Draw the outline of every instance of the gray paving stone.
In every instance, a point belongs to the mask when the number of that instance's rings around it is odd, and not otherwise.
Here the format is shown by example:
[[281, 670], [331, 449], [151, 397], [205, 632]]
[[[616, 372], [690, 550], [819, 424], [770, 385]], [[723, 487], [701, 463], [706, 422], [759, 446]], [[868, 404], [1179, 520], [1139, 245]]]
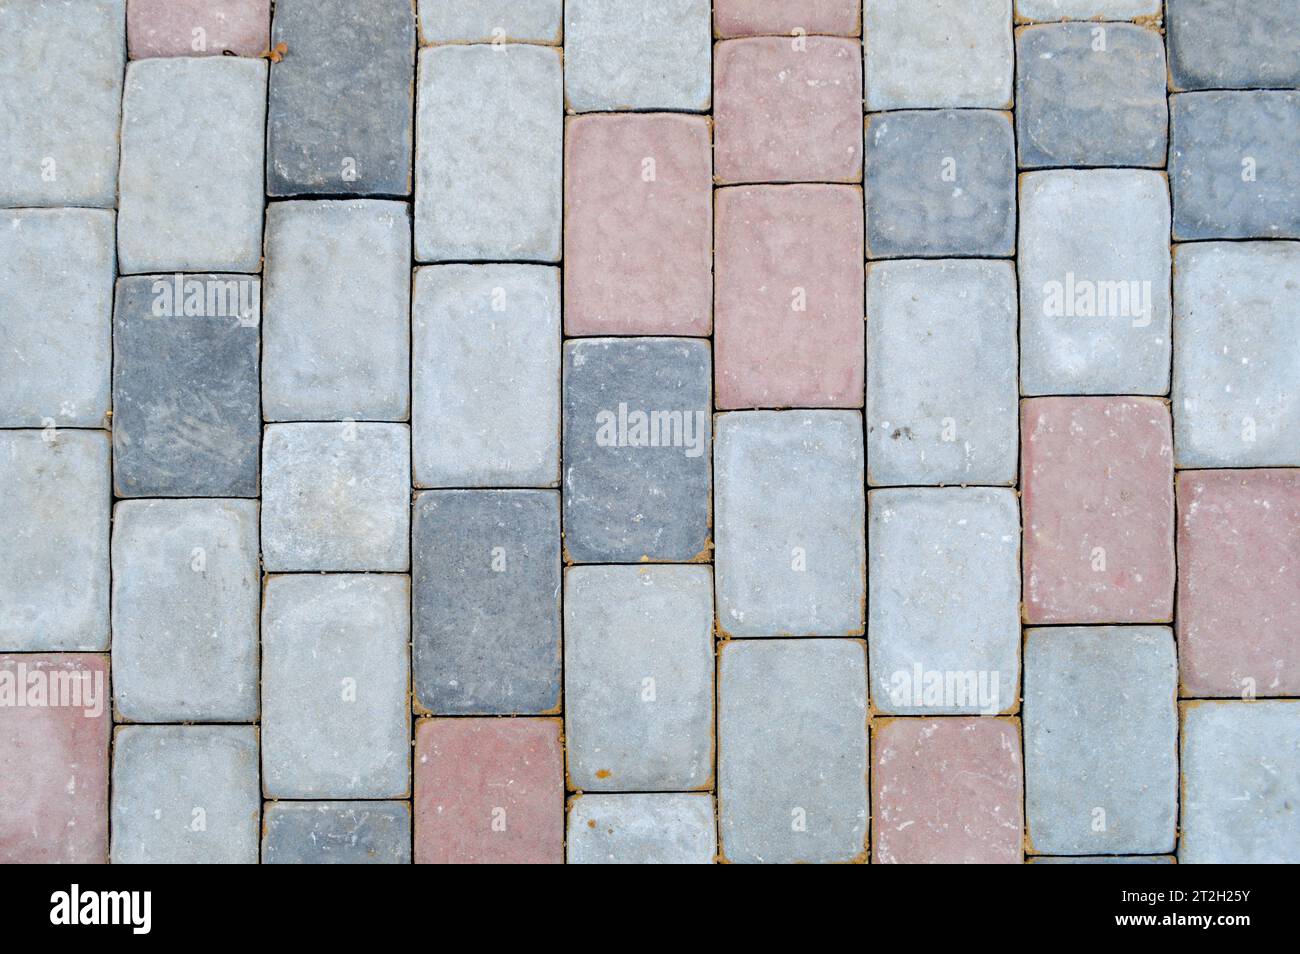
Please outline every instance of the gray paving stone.
[[706, 793], [653, 793], [649, 794], [584, 794], [570, 800], [568, 815], [567, 862], [571, 864], [712, 864], [717, 846], [713, 796]]
[[410, 279], [410, 217], [406, 203], [371, 200], [293, 201], [272, 204], [267, 211], [266, 233], [265, 356], [262, 375], [266, 420], [403, 420], [409, 416]]
[[258, 617], [261, 586], [258, 558], [258, 504], [251, 500], [143, 500], [120, 502], [114, 509], [112, 552], [112, 649], [114, 702], [118, 719], [136, 722], [236, 722], [256, 720], [258, 712]]
[[566, 573], [565, 618], [565, 733], [569, 787], [586, 791], [681, 791], [708, 788], [713, 778], [713, 694], [714, 670], [712, 574], [708, 566], [597, 566], [572, 568]]
[[124, 274], [157, 271], [257, 271], [261, 256], [267, 61], [236, 57], [183, 57], [134, 61], [127, 68], [122, 121], [118, 248], [119, 270]]
[[262, 841], [262, 863], [267, 864], [409, 864], [411, 860], [411, 812], [407, 802], [356, 801], [294, 802], [281, 801], [266, 803]]
[[417, 261], [482, 260], [558, 262], [561, 256], [563, 109], [561, 52], [554, 48], [509, 44], [429, 47], [420, 52], [415, 205], [415, 246]]
[[423, 491], [416, 496], [413, 535], [414, 636], [413, 653], [415, 701], [420, 711], [441, 714], [539, 714], [556, 711], [560, 704], [561, 649], [560, 632], [561, 545], [559, 494], [541, 490], [465, 491]]
[[1284, 3], [1253, 0], [1169, 0], [1167, 23], [1171, 86], [1182, 90], [1211, 88], [1300, 87], [1300, 58], [1296, 52], [1300, 42], [1296, 29], [1295, 10]]
[[401, 798], [410, 795], [409, 617], [410, 579], [397, 575], [314, 575], [272, 576], [266, 583], [262, 620], [263, 649], [262, 686], [263, 789], [269, 798]]
[[721, 854], [732, 863], [847, 862], [865, 858], [868, 836], [866, 654], [859, 640], [775, 640], [723, 642], [719, 657], [718, 785]]
[[1018, 20], [1099, 20], [1110, 21], [1143, 18], [1159, 18], [1161, 11], [1161, 0], [1015, 0], [1015, 12]]
[[264, 475], [262, 521], [263, 564], [267, 572], [306, 571], [407, 571], [409, 563], [409, 429], [406, 425], [348, 422], [276, 424], [266, 427], [263, 445]]
[[1173, 856], [1138, 855], [1140, 856], [1068, 856], [1054, 857], [1042, 856], [1030, 858], [1028, 863], [1045, 864], [1174, 864]]
[[475, 42], [523, 42], [559, 44], [562, 38], [563, 0], [419, 0], [418, 4], [422, 39], [426, 43]]
[[1168, 627], [1126, 626], [1036, 628], [1026, 629], [1023, 719], [1026, 760], [1026, 805], [1029, 843], [1033, 851], [1057, 854], [1103, 854], [1170, 853], [1174, 847], [1177, 810], [1177, 666], [1173, 639]]
[[945, 109], [895, 112], [867, 117], [865, 145], [865, 184], [867, 219], [867, 254], [869, 258], [948, 255], [1010, 257], [1014, 249], [1016, 221], [1015, 144], [1009, 114], [994, 111]]
[[559, 478], [561, 326], [559, 269], [544, 266], [493, 264], [431, 266], [415, 270], [412, 324], [414, 354], [412, 428], [415, 485], [423, 487], [557, 486]]
[[707, 555], [710, 536], [711, 352], [707, 341], [678, 338], [591, 338], [565, 344], [563, 395], [564, 522], [567, 559], [573, 562], [691, 561]]
[[272, 28], [272, 47], [284, 42], [288, 50], [271, 71], [266, 173], [267, 193], [273, 196], [328, 194], [405, 196], [411, 193], [412, 118], [416, 39], [415, 14], [410, 0], [369, 0], [361, 5], [351, 0], [276, 0]]
[[744, 637], [860, 635], [863, 631], [865, 554], [862, 419], [857, 411], [732, 412], [718, 416], [716, 515], [717, 527], [716, 573], [718, 626], [723, 633]]
[[115, 487], [118, 496], [256, 496], [258, 492], [258, 456], [261, 422], [258, 374], [260, 343], [260, 281], [252, 276], [202, 274], [125, 277], [118, 281], [114, 319], [113, 426]]

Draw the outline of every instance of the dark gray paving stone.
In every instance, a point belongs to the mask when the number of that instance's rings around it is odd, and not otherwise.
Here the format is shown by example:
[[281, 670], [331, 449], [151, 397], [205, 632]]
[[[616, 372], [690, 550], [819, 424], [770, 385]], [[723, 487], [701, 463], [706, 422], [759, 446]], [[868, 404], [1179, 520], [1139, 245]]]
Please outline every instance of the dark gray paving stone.
[[567, 864], [712, 864], [717, 848], [713, 796], [708, 793], [644, 793], [640, 794], [584, 794], [570, 799], [567, 824]]
[[411, 859], [411, 812], [407, 802], [356, 801], [294, 802], [268, 802], [265, 808], [262, 841], [262, 863], [267, 864], [409, 864]]
[[1172, 87], [1179, 90], [1300, 86], [1300, 28], [1296, 8], [1286, 0], [1168, 0], [1166, 20]]

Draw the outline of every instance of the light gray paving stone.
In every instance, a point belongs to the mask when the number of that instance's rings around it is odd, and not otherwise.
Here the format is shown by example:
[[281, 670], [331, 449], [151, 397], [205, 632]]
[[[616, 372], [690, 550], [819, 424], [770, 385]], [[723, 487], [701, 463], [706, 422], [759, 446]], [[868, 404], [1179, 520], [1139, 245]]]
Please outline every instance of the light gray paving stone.
[[1161, 14], [1161, 0], [1015, 0], [1015, 11], [1017, 19], [1050, 21], [1069, 20], [1101, 20], [1108, 21], [1159, 18]]
[[584, 794], [570, 800], [568, 815], [567, 860], [568, 864], [712, 864], [716, 851], [716, 825], [712, 795], [705, 793], [649, 793], [645, 794]]
[[1055, 857], [1041, 856], [1031, 858], [1028, 863], [1045, 864], [1174, 864], [1174, 856], [1162, 855], [1138, 856], [1059, 856]]
[[267, 864], [409, 864], [411, 859], [411, 812], [407, 802], [356, 801], [294, 802], [280, 801], [266, 804], [262, 841], [262, 863]]
[[1300, 58], [1297, 53], [1296, 11], [1285, 3], [1254, 0], [1169, 0], [1167, 24], [1172, 88], [1185, 90], [1211, 88], [1300, 87]]
[[421, 34], [424, 42], [429, 44], [463, 42], [521, 42], [560, 44], [562, 36], [563, 0], [447, 0], [418, 0]]

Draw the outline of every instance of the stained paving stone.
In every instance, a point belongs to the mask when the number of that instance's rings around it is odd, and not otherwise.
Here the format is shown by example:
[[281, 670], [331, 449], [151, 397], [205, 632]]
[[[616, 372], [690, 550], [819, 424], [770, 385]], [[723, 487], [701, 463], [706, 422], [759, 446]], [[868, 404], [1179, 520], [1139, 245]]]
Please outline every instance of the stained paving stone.
[[562, 54], [556, 49], [521, 44], [428, 47], [420, 53], [415, 196], [415, 247], [417, 261], [488, 260], [558, 262], [561, 255], [563, 132]]
[[995, 714], [1016, 709], [1020, 634], [1019, 514], [1014, 490], [998, 488], [903, 488], [872, 491], [868, 503], [869, 569], [868, 630], [872, 675], [872, 703], [877, 711], [898, 714]]
[[262, 621], [263, 650], [262, 699], [263, 788], [266, 796], [290, 798], [404, 798], [410, 793], [410, 721], [409, 694], [410, 582], [404, 575], [275, 575], [266, 581]]
[[272, 204], [267, 210], [265, 271], [266, 275], [263, 382], [266, 419], [271, 421], [360, 419], [401, 421], [409, 415], [411, 252], [410, 215], [406, 203], [372, 200], [292, 201]]
[[288, 801], [269, 802], [265, 805], [262, 841], [262, 864], [409, 864], [411, 860], [411, 815], [408, 802], [356, 801], [296, 802]]
[[857, 640], [781, 640], [760, 642], [734, 641], [723, 643], [719, 658], [719, 817], [722, 857], [733, 863], [845, 862], [865, 859], [868, 832], [866, 662], [863, 644]]
[[117, 494], [122, 497], [257, 496], [259, 484], [258, 452], [261, 428], [259, 381], [260, 335], [260, 281], [252, 276], [205, 274], [124, 277], [118, 281], [114, 319], [113, 406], [114, 480]]
[[547, 718], [517, 719], [456, 718], [420, 720], [415, 741], [415, 863], [469, 863], [558, 864], [564, 862], [564, 786], [560, 720]]
[[684, 562], [702, 558], [708, 551], [710, 535], [711, 356], [708, 342], [681, 338], [592, 338], [565, 343], [563, 394], [564, 523], [567, 560], [578, 563], [659, 561]]
[[1176, 710], [1177, 664], [1171, 631], [1164, 626], [1031, 628], [1026, 631], [1023, 719], [1026, 779], [1026, 808], [1030, 849], [1049, 854], [1152, 854], [1173, 851], [1178, 808], [1177, 715]]
[[1300, 86], [1300, 58], [1295, 55], [1297, 40], [1294, 13], [1282, 3], [1262, 3], [1251, 0], [1169, 0], [1167, 22], [1171, 86], [1181, 90], [1215, 88], [1286, 87]]
[[561, 43], [563, 26], [563, 0], [477, 0], [468, 4], [460, 0], [418, 0], [421, 37], [426, 44], [447, 43], [522, 42], [556, 44]]
[[793, 412], [734, 412], [719, 416], [715, 498], [717, 529], [716, 573], [718, 626], [721, 632], [736, 637], [817, 636], [859, 635], [864, 631], [865, 565], [862, 417], [856, 412], [820, 410]]
[[414, 481], [419, 487], [557, 486], [559, 478], [561, 330], [560, 270], [536, 265], [487, 264], [430, 266], [415, 270], [412, 318], [412, 414]]
[[607, 114], [569, 118], [566, 128], [565, 161], [565, 331], [571, 335], [626, 334], [708, 335], [711, 327], [713, 185], [710, 123], [703, 117], [668, 114]]
[[1213, 243], [1175, 246], [1173, 402], [1178, 467], [1232, 467], [1300, 465], [1300, 399], [1294, 388], [1300, 373], [1300, 313], [1296, 308], [1295, 290], [1300, 284], [1300, 244], [1292, 242]]
[[855, 36], [860, 34], [862, 6], [861, 0], [802, 0], [793, 4], [786, 0], [714, 0], [714, 29], [717, 35], [724, 38], [760, 35], [790, 35], [799, 30], [810, 35], [830, 35]]
[[1021, 386], [1023, 394], [1165, 394], [1170, 386], [1170, 209], [1167, 182], [1163, 173], [1143, 170], [1092, 169], [1033, 172], [1021, 177], [1018, 274], [1020, 287]]
[[560, 504], [557, 492], [534, 490], [466, 491], [425, 491], [416, 496], [413, 535], [413, 653], [415, 701], [420, 711], [442, 714], [540, 714], [557, 710], [560, 704], [561, 653], [560, 626], [561, 553]]
[[995, 111], [947, 109], [897, 112], [869, 116], [866, 123], [865, 182], [867, 217], [867, 253], [870, 258], [965, 256], [1010, 257], [1014, 249], [1016, 229], [1016, 191], [1014, 135], [1009, 114]]
[[1029, 859], [1027, 863], [1042, 864], [1172, 864], [1176, 861], [1173, 856], [1166, 855], [1162, 856], [1152, 855], [1120, 856], [1040, 856]]
[[101, 654], [48, 654], [0, 655], [0, 777], [6, 780], [0, 787], [0, 862], [7, 864], [102, 864], [108, 859], [108, 804], [109, 744], [112, 725], [108, 657]]
[[127, 8], [127, 39], [131, 58], [218, 55], [233, 53], [240, 56], [255, 57], [269, 48], [271, 0], [129, 0]]
[[707, 566], [574, 566], [565, 577], [565, 732], [569, 788], [587, 791], [695, 791], [710, 786], [713, 773], [714, 673], [712, 573]]
[[907, 484], [1014, 484], [1018, 457], [1018, 413], [1016, 275], [1009, 262], [949, 260], [873, 262], [867, 271], [867, 439], [868, 481], [874, 485]]
[[1021, 480], [1024, 534], [1024, 619], [1031, 623], [1167, 622], [1171, 618], [1175, 574], [1174, 553], [1173, 459], [1169, 408], [1162, 400], [1140, 397], [1033, 398], [1022, 402]]
[[644, 793], [640, 794], [585, 794], [570, 799], [568, 813], [567, 859], [568, 864], [713, 864], [717, 843], [713, 796], [706, 793]]
[[[257, 271], [261, 257], [267, 62], [237, 57], [177, 58], [138, 60], [128, 65], [122, 111], [120, 193], [118, 223], [118, 270], [124, 274], [158, 271]], [[183, 130], [184, 146], [160, 148], [159, 143], [172, 143]]]
[[407, 571], [409, 562], [410, 433], [406, 425], [346, 422], [277, 424], [266, 427], [263, 446], [264, 483], [261, 531], [264, 569], [268, 572], [305, 571]]
[[1161, 13], [1161, 0], [1015, 0], [1015, 13], [1018, 20], [1096, 20], [1109, 21], [1160, 18]]

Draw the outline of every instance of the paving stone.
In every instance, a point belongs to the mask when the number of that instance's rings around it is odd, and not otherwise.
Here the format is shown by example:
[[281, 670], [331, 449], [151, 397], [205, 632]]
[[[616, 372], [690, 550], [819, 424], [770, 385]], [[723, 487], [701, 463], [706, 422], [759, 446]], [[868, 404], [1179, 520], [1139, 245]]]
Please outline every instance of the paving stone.
[[422, 492], [416, 496], [413, 536], [414, 633], [413, 652], [415, 702], [421, 711], [443, 714], [538, 714], [557, 710], [560, 704], [561, 651], [560, 630], [561, 543], [559, 494], [541, 490], [451, 491]]
[[1300, 92], [1288, 91], [1178, 93], [1170, 98], [1171, 136], [1169, 167], [1174, 209], [1173, 229], [1175, 240], [1226, 238], [1300, 238], [1300, 115]]
[[103, 209], [26, 209], [9, 212], [0, 227], [0, 312], [4, 317], [4, 346], [0, 350], [0, 427], [42, 427], [51, 421], [62, 426], [104, 427], [110, 404], [112, 297], [115, 262], [115, 213]]
[[405, 576], [365, 575], [295, 575], [268, 578], [263, 616], [262, 716], [263, 788], [268, 797], [303, 798], [405, 798], [410, 792], [410, 723], [409, 694], [410, 582]]
[[1178, 89], [1277, 87], [1300, 87], [1300, 57], [1296, 56], [1295, 12], [1282, 3], [1261, 3], [1254, 0], [1169, 0], [1167, 26], [1169, 45], [1171, 88]]
[[1044, 864], [1171, 864], [1175, 863], [1173, 856], [1156, 856], [1152, 855], [1124, 856], [1062, 856], [1058, 857], [1040, 856], [1029, 859], [1027, 863]]
[[792, 3], [787, 0], [714, 0], [714, 29], [719, 38], [760, 35], [789, 35], [801, 30], [804, 34], [856, 36], [860, 34], [862, 6], [860, 0], [798, 0]]
[[408, 802], [357, 801], [295, 802], [280, 801], [266, 803], [262, 840], [262, 863], [267, 864], [409, 864], [411, 860], [411, 816]]
[[889, 719], [876, 721], [872, 742], [873, 860], [877, 863], [1021, 864], [1023, 851], [1024, 824], [1022, 804], [1024, 788], [1019, 724], [1007, 719], [953, 718], [949, 719]]
[[713, 185], [710, 123], [706, 118], [671, 114], [606, 114], [569, 118], [565, 131], [565, 331], [572, 335], [623, 334], [708, 335], [711, 327]]
[[264, 393], [267, 420], [405, 419], [409, 415], [411, 252], [410, 216], [406, 203], [369, 200], [293, 201], [272, 204], [267, 210]]
[[109, 746], [112, 721], [107, 655], [59, 653], [0, 656], [0, 777], [6, 780], [0, 787], [0, 864], [103, 864], [108, 859], [108, 798]]
[[1017, 35], [1016, 127], [1020, 165], [1028, 168], [1074, 166], [1134, 166], [1157, 167], [1165, 165], [1168, 127], [1165, 50], [1162, 36], [1156, 29], [1131, 24], [1066, 23], [1026, 27]]
[[[127, 66], [122, 123], [118, 247], [119, 271], [124, 274], [157, 271], [257, 271], [261, 256], [267, 62], [235, 57], [181, 58], [138, 60]], [[178, 148], [159, 148], [160, 143], [174, 142], [180, 134], [184, 141]]]
[[560, 270], [535, 265], [489, 264], [430, 266], [415, 271], [413, 310], [412, 418], [415, 485], [423, 487], [556, 486], [559, 478], [561, 329]]
[[127, 36], [131, 58], [218, 55], [233, 53], [240, 56], [255, 57], [269, 48], [271, 0], [129, 0], [127, 11]]
[[1023, 718], [1026, 767], [1026, 807], [1030, 850], [1052, 854], [1123, 854], [1172, 852], [1177, 811], [1177, 664], [1171, 631], [1164, 627], [1105, 627], [1030, 628], [1026, 631]]
[[562, 41], [563, 0], [471, 0], [418, 0], [421, 35], [425, 43], [483, 42], [530, 42], [556, 45]]
[[709, 0], [664, 0], [650, 5], [638, 0], [567, 0], [565, 7], [565, 91], [568, 108], [576, 111], [665, 109], [706, 112], [710, 107], [711, 32]]
[[257, 864], [260, 803], [258, 764], [258, 735], [255, 726], [171, 726], [122, 726], [115, 731], [112, 777], [112, 820], [111, 859], [114, 864]]
[[1174, 580], [1172, 456], [1169, 407], [1161, 400], [1139, 397], [1032, 398], [1021, 403], [1022, 450], [1021, 477], [1024, 536], [1024, 619], [1031, 623], [1167, 622], [1171, 618]]
[[263, 448], [264, 481], [262, 519], [263, 566], [267, 572], [304, 571], [407, 571], [409, 563], [409, 509], [410, 435], [406, 425], [346, 422], [277, 424], [266, 427]]
[[998, 488], [910, 488], [872, 491], [868, 503], [868, 534], [871, 540], [868, 577], [870, 586], [868, 628], [872, 673], [872, 703], [877, 711], [899, 714], [995, 714], [1016, 709], [1020, 634], [1019, 514], [1014, 490]]
[[560, 864], [564, 856], [563, 761], [559, 719], [514, 719], [460, 718], [422, 720], [417, 724], [415, 759], [415, 863]]
[[718, 624], [721, 633], [742, 637], [861, 635], [864, 629], [865, 563], [862, 420], [858, 412], [816, 410], [797, 412], [736, 412], [718, 416], [716, 513], [717, 525], [716, 575]]
[[259, 483], [258, 451], [261, 428], [259, 381], [260, 335], [260, 281], [252, 276], [205, 274], [124, 277], [118, 281], [114, 319], [113, 430], [116, 493], [123, 497], [166, 496], [257, 496]]
[[1018, 268], [1020, 291], [1021, 386], [1023, 394], [1165, 394], [1170, 386], [1170, 211], [1167, 180], [1161, 171], [1105, 169], [1035, 172], [1022, 176]]
[[125, 0], [83, 0], [77, 3], [0, 0], [0, 90], [5, 91], [0, 116], [0, 207], [31, 206], [83, 206], [111, 208], [116, 204], [119, 150], [118, 135], [125, 55]]
[[1016, 274], [1009, 262], [949, 260], [871, 263], [867, 273], [867, 439], [868, 481], [873, 484], [1014, 484], [1018, 455], [1018, 414]]
[[1300, 465], [1300, 398], [1294, 389], [1300, 374], [1300, 313], [1296, 307], [1295, 289], [1300, 285], [1300, 244], [1289, 242], [1248, 242], [1176, 245], [1174, 277], [1175, 323], [1172, 402], [1175, 410], [1176, 460], [1178, 467], [1234, 467]]
[[0, 563], [0, 650], [27, 652], [108, 650], [109, 638], [109, 524], [111, 503], [109, 438], [103, 430], [0, 431], [0, 488], [6, 504], [0, 511], [0, 539], [5, 540], [5, 557]]
[[719, 803], [722, 855], [732, 863], [847, 862], [865, 859], [868, 824], [866, 662], [863, 644], [857, 640], [783, 640], [762, 642], [724, 641], [719, 658]]
[[868, 117], [866, 129], [865, 176], [868, 258], [947, 255], [1010, 257], [1014, 251], [1016, 218], [1015, 147], [1010, 115], [991, 110], [940, 110], [904, 111]]
[[679, 338], [596, 338], [566, 342], [564, 364], [564, 512], [566, 559], [571, 562], [692, 561], [706, 556], [710, 545], [711, 356], [708, 342]]
[[647, 794], [585, 794], [570, 799], [568, 816], [567, 863], [572, 864], [712, 864], [717, 846], [713, 796], [706, 793], [651, 793]]
[[431, 47], [420, 52], [415, 209], [415, 248], [418, 261], [487, 260], [558, 262], [561, 256], [563, 113], [561, 54], [555, 49], [524, 45]]
[[1300, 795], [1300, 705], [1295, 700], [1251, 702], [1188, 702], [1182, 708], [1182, 817], [1178, 859], [1180, 863], [1251, 864], [1300, 863], [1300, 825], [1294, 808]]
[[569, 786], [584, 791], [675, 791], [704, 789], [712, 784], [714, 676], [712, 572], [708, 566], [595, 566], [570, 568], [566, 576], [565, 617], [565, 732]]
[[1015, 12], [1018, 20], [1101, 20], [1108, 21], [1142, 19], [1158, 19], [1161, 15], [1161, 0], [1015, 0]]

